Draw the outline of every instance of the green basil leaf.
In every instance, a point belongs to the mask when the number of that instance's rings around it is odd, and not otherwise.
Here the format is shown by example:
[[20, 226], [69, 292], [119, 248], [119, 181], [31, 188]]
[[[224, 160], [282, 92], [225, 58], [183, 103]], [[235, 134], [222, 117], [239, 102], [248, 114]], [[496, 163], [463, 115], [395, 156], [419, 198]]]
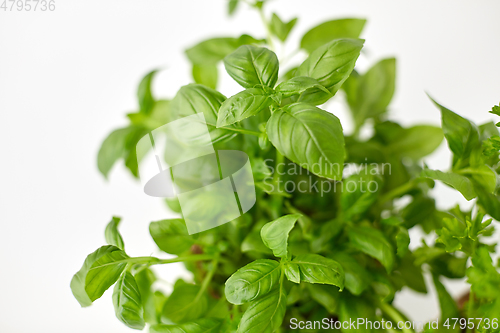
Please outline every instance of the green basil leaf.
[[134, 276], [141, 298], [142, 306], [144, 310], [144, 320], [148, 323], [153, 325], [160, 323], [160, 316], [162, 306], [157, 312], [157, 307], [155, 303], [158, 300], [153, 289], [153, 284], [157, 279], [155, 275], [151, 269], [147, 268], [141, 268]]
[[274, 256], [279, 257], [287, 257], [288, 237], [290, 232], [293, 228], [296, 222], [302, 215], [300, 214], [289, 214], [291, 215], [286, 215], [264, 225], [261, 230], [261, 236], [263, 241], [265, 245], [273, 251]]
[[335, 285], [342, 290], [344, 287], [345, 275], [342, 266], [337, 262], [333, 260], [317, 254], [303, 254], [305, 255], [300, 255], [294, 258], [291, 262], [299, 266], [301, 281], [312, 283]]
[[283, 97], [288, 97], [293, 95], [300, 94], [311, 88], [317, 88], [323, 91], [328, 94], [331, 93], [315, 79], [310, 77], [304, 76], [297, 76], [279, 84], [276, 88], [276, 91], [282, 93]]
[[213, 89], [216, 89], [218, 78], [218, 73], [217, 66], [212, 64], [194, 64], [192, 68], [192, 75], [195, 83], [201, 84]]
[[103, 141], [99, 150], [97, 158], [97, 162], [98, 168], [102, 175], [107, 178], [109, 173], [116, 162], [117, 161], [125, 156], [127, 151], [126, 146], [126, 142], [129, 137], [134, 130], [134, 127], [127, 127], [125, 128], [117, 129], [110, 133], [107, 138]]
[[90, 306], [92, 302], [101, 297], [105, 291], [115, 283], [125, 268], [127, 263], [123, 261], [129, 258], [125, 252], [114, 246], [108, 245], [98, 249], [87, 257], [82, 267], [72, 278], [70, 286], [73, 294], [82, 307]]
[[342, 176], [343, 166], [345, 156], [344, 139], [342, 128], [339, 119], [332, 114], [310, 105], [303, 103], [295, 103], [286, 106], [282, 109], [278, 110], [273, 113], [266, 126], [269, 139], [282, 155], [319, 176], [336, 180], [340, 180]]
[[222, 320], [213, 318], [203, 318], [178, 325], [174, 325], [158, 324], [150, 327], [149, 333], [214, 333], [218, 333], [221, 325], [222, 325]]
[[238, 333], [270, 333], [275, 332], [280, 328], [284, 318], [286, 310], [287, 296], [283, 287], [279, 287], [272, 292], [261, 298], [252, 302], [244, 313], [238, 328]]
[[224, 58], [224, 63], [227, 73], [238, 83], [245, 88], [251, 88], [259, 85], [273, 88], [278, 78], [278, 74], [279, 64], [278, 59], [275, 53], [266, 48], [248, 45], [241, 46], [235, 51]]
[[441, 181], [447, 185], [457, 190], [469, 201], [476, 197], [476, 193], [473, 185], [469, 178], [462, 175], [451, 172], [443, 172], [438, 170], [424, 169], [421, 174], [424, 177], [430, 178], [432, 179]]
[[235, 12], [238, 6], [239, 2], [239, 0], [229, 0], [228, 3], [228, 15], [230, 16], [234, 15]]
[[410, 158], [414, 160], [418, 160], [428, 155], [438, 148], [444, 138], [442, 129], [438, 127], [426, 125], [418, 125], [403, 130], [401, 134], [387, 146], [388, 153]]
[[181, 284], [176, 284], [174, 290], [165, 303], [162, 312], [162, 321], [170, 321], [177, 323], [188, 322], [202, 317], [208, 309], [208, 298], [205, 292], [200, 294], [200, 286], [188, 284], [186, 282]]
[[408, 287], [418, 292], [426, 294], [427, 290], [426, 284], [423, 276], [422, 269], [421, 265], [417, 265], [415, 261], [415, 256], [408, 251], [405, 256], [401, 259], [397, 269], [405, 283]]
[[297, 18], [295, 18], [290, 21], [286, 23], [284, 23], [274, 12], [270, 23], [270, 31], [283, 42], [287, 39], [288, 35], [295, 25], [297, 21]]
[[133, 329], [142, 330], [145, 326], [145, 322], [143, 316], [143, 310], [140, 293], [136, 281], [131, 273], [126, 272], [118, 279], [113, 292], [113, 303], [117, 318], [127, 326]]
[[267, 108], [272, 104], [273, 100], [266, 92], [258, 88], [249, 88], [225, 100], [222, 104], [218, 114], [217, 127], [228, 126], [254, 115]]
[[338, 310], [340, 299], [339, 291], [335, 287], [327, 285], [315, 284], [307, 284], [307, 288], [312, 298], [324, 307], [325, 307], [329, 314], [336, 314]]
[[300, 283], [300, 270], [298, 265], [290, 262], [287, 262], [284, 267], [284, 271], [285, 275], [289, 281], [296, 283]]
[[333, 20], [322, 23], [306, 32], [300, 43], [300, 47], [304, 49], [309, 53], [311, 53], [319, 47], [335, 39], [344, 38], [358, 38], [361, 33], [366, 22], [364, 19], [359, 19], [352, 18], [348, 19], [343, 19]]
[[475, 190], [478, 194], [478, 203], [484, 208], [485, 212], [497, 220], [500, 220], [500, 196], [490, 193], [480, 186], [475, 186]]
[[[340, 308], [338, 312], [339, 321], [344, 322], [357, 322], [361, 318], [365, 320], [373, 321], [377, 320], [376, 313], [375, 314], [376, 309], [371, 302], [366, 299], [362, 297], [358, 297], [351, 295], [347, 293], [342, 293], [341, 297]], [[342, 332], [351, 332], [356, 333], [359, 331], [356, 326], [352, 325], [345, 325], [345, 328], [342, 329]], [[363, 332], [368, 333], [376, 332], [379, 330], [372, 329], [368, 326]]]
[[121, 218], [117, 217], [113, 217], [111, 221], [108, 224], [105, 230], [105, 237], [106, 241], [109, 245], [113, 245], [117, 247], [122, 250], [124, 250], [124, 243], [122, 237], [119, 232], [118, 230], [118, 226], [121, 220]]
[[226, 97], [217, 91], [199, 84], [188, 84], [180, 89], [172, 101], [172, 112], [175, 120], [201, 112], [202, 111], [213, 143], [233, 137], [235, 133], [222, 129], [216, 129], [218, 113], [219, 110]]
[[242, 304], [252, 301], [265, 295], [271, 291], [278, 283], [281, 272], [281, 268], [277, 261], [266, 259], [259, 259], [241, 268], [232, 275], [225, 283], [225, 294], [228, 301], [233, 304]]
[[388, 272], [391, 272], [394, 266], [395, 261], [394, 250], [391, 244], [380, 230], [374, 228], [362, 226], [356, 226], [348, 230], [348, 234], [351, 246], [360, 251], [378, 260], [385, 267]]
[[410, 239], [410, 237], [407, 229], [403, 227], [399, 227], [398, 234], [397, 232], [396, 238], [397, 252], [397, 256], [401, 258], [405, 256], [409, 249]]
[[450, 149], [454, 155], [454, 165], [458, 165], [459, 161], [468, 158], [473, 150], [477, 148], [480, 143], [479, 140], [479, 131], [476, 125], [470, 121], [458, 115], [450, 110], [439, 104], [430, 97], [429, 97], [438, 108], [440, 109], [442, 118], [442, 128]]
[[369, 287], [371, 281], [371, 277], [367, 271], [360, 263], [347, 253], [343, 252], [335, 252], [333, 255], [333, 259], [337, 261], [341, 265], [344, 270], [345, 274], [345, 285], [346, 289], [350, 292], [355, 295], [359, 295]]
[[363, 46], [363, 40], [355, 39], [337, 39], [316, 49], [299, 67], [294, 75], [299, 76], [308, 76], [316, 79], [319, 83], [330, 91], [330, 95], [317, 88], [308, 90], [301, 95], [301, 101], [317, 105], [325, 102], [339, 90], [342, 85], [349, 76], [354, 68], [357, 59]]
[[215, 65], [222, 60], [229, 54], [235, 51], [238, 47], [242, 45], [259, 43], [262, 42], [248, 35], [243, 35], [238, 38], [226, 37], [213, 38], [203, 41], [186, 50], [185, 53], [192, 64], [196, 64]]
[[470, 175], [471, 179], [477, 184], [486, 190], [487, 192], [492, 193], [494, 192], [497, 186], [497, 175], [495, 171], [487, 165], [484, 164], [477, 167], [469, 168], [462, 169], [461, 172]]
[[440, 281], [437, 275], [433, 274], [433, 281], [435, 286], [439, 301], [441, 313], [441, 318], [443, 322], [449, 318], [457, 318], [461, 315], [457, 306], [457, 302], [454, 299], [448, 292], [444, 286]]
[[138, 87], [137, 96], [141, 113], [150, 114], [152, 110], [155, 103], [154, 97], [153, 97], [151, 89], [152, 81], [154, 77], [160, 70], [153, 70], [146, 75], [141, 81]]
[[351, 75], [344, 86], [347, 97], [347, 101], [354, 119], [354, 120], [357, 129], [369, 118], [375, 117], [385, 112], [392, 99], [395, 90], [396, 60], [393, 58], [387, 58], [380, 61], [373, 66], [362, 76]]
[[155, 222], [151, 222], [149, 228], [151, 236], [160, 249], [166, 253], [175, 254], [180, 254], [188, 250], [194, 243], [193, 237], [189, 235], [185, 222], [181, 219], [168, 219]]
[[342, 194], [340, 203], [345, 219], [350, 220], [352, 217], [361, 215], [367, 211], [371, 207], [378, 197], [379, 194], [382, 187], [382, 180], [380, 176], [372, 174], [372, 169], [365, 169], [357, 173], [352, 175], [343, 181], [342, 186]]

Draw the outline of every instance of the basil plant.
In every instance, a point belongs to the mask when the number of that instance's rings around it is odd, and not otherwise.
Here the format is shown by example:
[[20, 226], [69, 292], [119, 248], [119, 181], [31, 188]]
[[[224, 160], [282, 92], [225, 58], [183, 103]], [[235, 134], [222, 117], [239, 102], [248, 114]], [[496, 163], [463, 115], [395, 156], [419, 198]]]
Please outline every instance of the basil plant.
[[[116, 317], [128, 327], [153, 333], [170, 332], [319, 332], [327, 329], [316, 322], [344, 332], [417, 332], [417, 327], [398, 327], [396, 323], [409, 320], [393, 303], [396, 294], [405, 287], [425, 295], [434, 283], [440, 308], [436, 315], [437, 325], [430, 321], [423, 329], [427, 332], [497, 332], [500, 309], [500, 282], [499, 263], [492, 261], [494, 221], [500, 221], [500, 200], [498, 184], [500, 137], [494, 122], [477, 125], [432, 100], [441, 116], [441, 127], [424, 124], [405, 127], [390, 119], [388, 113], [396, 82], [396, 59], [382, 59], [365, 71], [356, 70], [356, 62], [363, 49], [364, 40], [359, 38], [366, 21], [358, 18], [335, 19], [312, 27], [300, 40], [299, 53], [278, 58], [276, 50], [281, 49], [298, 19], [285, 22], [277, 14], [265, 15], [265, 1], [254, 2], [230, 0], [229, 15], [243, 5], [260, 12], [267, 34], [264, 38], [250, 36], [222, 37], [204, 40], [185, 51], [192, 66], [193, 83], [181, 87], [172, 100], [157, 99], [150, 89], [157, 71], [148, 72], [137, 89], [138, 111], [127, 115], [130, 125], [111, 132], [102, 144], [98, 156], [98, 169], [107, 177], [116, 161], [122, 160], [134, 177], [138, 177], [141, 157], [136, 148], [139, 140], [158, 127], [188, 116], [202, 113], [214, 150], [237, 150], [248, 154], [255, 187], [255, 205], [247, 212], [215, 228], [192, 234], [188, 231], [180, 203], [176, 198], [165, 199], [167, 206], [180, 217], [151, 222], [149, 232], [159, 249], [171, 255], [169, 259], [129, 256], [119, 231], [120, 218], [114, 216], [105, 229], [106, 244], [90, 254], [71, 281], [71, 292], [83, 308], [89, 306], [111, 288]], [[193, 274], [190, 280], [178, 279], [170, 293], [158, 288], [155, 266], [181, 262]], [[461, 193], [470, 208], [439, 209], [432, 191], [437, 181]], [[430, 170], [423, 160], [445, 140], [453, 156], [448, 170]], [[326, 108], [330, 99], [340, 99], [350, 111], [354, 125], [352, 133], [344, 133], [341, 121]], [[454, 299], [443, 285], [445, 280], [466, 278], [471, 290], [461, 302]], [[227, 74], [241, 87], [240, 92], [228, 97], [216, 89], [222, 63]], [[410, 244], [411, 229], [421, 229], [435, 241]], [[393, 322], [393, 327], [351, 327], [345, 321]], [[217, 197], [192, 202], [201, 213], [217, 203]], [[500, 117], [500, 106], [494, 106], [491, 112]], [[301, 53], [304, 61], [291, 63]]]

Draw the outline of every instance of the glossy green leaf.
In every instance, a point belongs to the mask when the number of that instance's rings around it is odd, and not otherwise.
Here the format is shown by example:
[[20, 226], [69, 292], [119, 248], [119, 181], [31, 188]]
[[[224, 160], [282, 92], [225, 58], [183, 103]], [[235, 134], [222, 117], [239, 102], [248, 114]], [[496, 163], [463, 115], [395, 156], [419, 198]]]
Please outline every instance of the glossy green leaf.
[[70, 286], [73, 294], [82, 307], [90, 306], [92, 302], [101, 297], [106, 290], [116, 282], [126, 266], [125, 260], [129, 258], [125, 252], [114, 246], [109, 245], [98, 249], [87, 257], [82, 267], [72, 278]]
[[458, 115], [450, 110], [439, 104], [431, 98], [435, 105], [441, 110], [442, 124], [443, 131], [449, 147], [455, 156], [454, 159], [455, 165], [458, 160], [467, 158], [473, 150], [477, 148], [479, 144], [479, 131], [476, 125], [468, 120]]
[[325, 102], [339, 90], [342, 85], [349, 76], [354, 68], [357, 59], [363, 46], [363, 40], [355, 39], [338, 39], [324, 45], [313, 51], [309, 57], [300, 65], [295, 74], [297, 76], [308, 76], [316, 79], [319, 83], [330, 91], [330, 95], [317, 88], [309, 90], [301, 95], [301, 101], [317, 105]]
[[217, 85], [218, 77], [218, 73], [217, 66], [212, 64], [194, 64], [192, 70], [192, 75], [195, 83], [201, 84], [213, 89], [216, 89]]
[[194, 243], [193, 237], [189, 235], [184, 220], [180, 219], [168, 219], [150, 223], [149, 227], [150, 233], [155, 242], [162, 251], [172, 254], [180, 254], [188, 250]]
[[364, 19], [359, 19], [352, 18], [348, 19], [343, 19], [333, 20], [322, 23], [306, 32], [300, 43], [301, 48], [305, 49], [309, 54], [319, 47], [335, 39], [344, 38], [358, 38], [361, 33], [366, 22]]
[[118, 279], [113, 292], [113, 303], [117, 318], [127, 326], [133, 329], [142, 330], [145, 326], [145, 322], [143, 316], [143, 310], [140, 292], [134, 276], [130, 272], [126, 272]]
[[279, 63], [276, 54], [270, 50], [266, 48], [249, 45], [243, 45], [234, 52], [224, 58], [224, 63], [227, 73], [238, 83], [245, 88], [252, 88], [259, 85], [273, 88], [278, 78]]
[[300, 269], [298, 265], [298, 264], [287, 262], [284, 267], [284, 271], [285, 275], [289, 281], [296, 283], [300, 283]]
[[272, 104], [273, 100], [266, 92], [259, 88], [249, 88], [225, 100], [222, 104], [218, 114], [217, 128], [218, 127], [228, 126], [254, 115], [267, 108]]
[[263, 259], [259, 259], [241, 268], [237, 271], [226, 281], [225, 288], [225, 294], [228, 301], [234, 304], [243, 304], [257, 299], [269, 293], [278, 283], [281, 272], [281, 268], [277, 262], [273, 260]]
[[286, 309], [287, 296], [284, 288], [276, 288], [276, 289], [262, 298], [256, 300], [251, 303], [245, 312], [238, 327], [238, 333], [269, 333], [276, 332], [282, 324]]
[[194, 321], [176, 325], [172, 325], [160, 324], [152, 326], [149, 331], [151, 333], [218, 333], [220, 328], [222, 324], [222, 320], [213, 318], [202, 318]]
[[172, 111], [174, 119], [178, 119], [202, 112], [203, 114], [213, 143], [229, 138], [234, 136], [234, 132], [216, 128], [218, 112], [222, 104], [226, 99], [225, 96], [215, 90], [199, 84], [188, 84], [180, 89], [172, 101]]
[[441, 181], [449, 186], [453, 187], [457, 190], [469, 201], [476, 197], [474, 187], [470, 179], [462, 175], [451, 172], [443, 172], [438, 170], [424, 169], [422, 172], [422, 176]]
[[291, 215], [286, 215], [264, 225], [261, 230], [261, 236], [263, 241], [265, 245], [273, 251], [274, 256], [279, 257], [286, 257], [288, 252], [287, 250], [288, 244], [288, 237], [290, 232], [293, 228], [296, 222], [302, 215], [298, 214], [289, 214]]
[[396, 60], [393, 58], [388, 58], [380, 61], [373, 66], [362, 76], [356, 75], [352, 75], [343, 86], [347, 96], [347, 101], [355, 122], [356, 128], [359, 128], [368, 118], [375, 117], [386, 112], [394, 94], [396, 75]]
[[442, 128], [426, 125], [418, 125], [403, 130], [401, 134], [387, 147], [389, 152], [389, 153], [410, 158], [414, 160], [418, 160], [428, 155], [438, 148], [444, 138]]
[[344, 287], [345, 275], [342, 266], [337, 262], [331, 259], [315, 254], [307, 254], [303, 255], [299, 255], [292, 260], [292, 263], [299, 265], [301, 281], [312, 283], [335, 285], [342, 290]]
[[294, 103], [274, 112], [268, 122], [266, 128], [270, 142], [278, 149], [278, 151], [292, 161], [305, 168], [319, 176], [332, 179], [341, 179], [345, 155], [344, 140], [341, 124], [337, 117], [327, 112], [313, 106], [303, 103]]
[[395, 260], [394, 250], [391, 244], [380, 230], [374, 228], [362, 226], [357, 226], [349, 229], [348, 234], [351, 246], [356, 249], [378, 260], [385, 267], [388, 272], [391, 272], [394, 266]]
[[155, 76], [160, 70], [153, 70], [146, 75], [141, 81], [138, 87], [137, 96], [141, 113], [150, 114], [153, 108], [155, 102], [152, 93], [152, 82]]
[[297, 22], [297, 18], [295, 18], [286, 23], [281, 20], [275, 13], [273, 13], [270, 24], [270, 29], [272, 33], [282, 41], [284, 42], [287, 38], [290, 32], [293, 28]]
[[288, 97], [293, 95], [300, 94], [308, 90], [308, 89], [317, 88], [323, 91], [328, 94], [331, 93], [315, 79], [310, 77], [304, 76], [297, 76], [279, 84], [276, 88], [276, 91], [280, 92], [284, 97]]
[[146, 322], [152, 325], [160, 323], [161, 311], [162, 305], [159, 311], [157, 311], [157, 297], [153, 288], [153, 285], [157, 279], [155, 275], [151, 269], [147, 268], [141, 268], [134, 276], [135, 281], [136, 281], [141, 298], [142, 308], [143, 306], [144, 312], [143, 317]]
[[113, 245], [117, 247], [122, 250], [124, 250], [124, 243], [122, 237], [119, 232], [118, 229], [119, 224], [121, 220], [121, 218], [117, 217], [113, 217], [106, 227], [105, 232], [105, 237], [106, 241], [109, 245]]
[[172, 321], [175, 323], [179, 323], [188, 322], [202, 317], [206, 312], [208, 308], [208, 298], [205, 292], [200, 294], [200, 286], [183, 283], [174, 287], [174, 290], [165, 303], [162, 312], [162, 321]]

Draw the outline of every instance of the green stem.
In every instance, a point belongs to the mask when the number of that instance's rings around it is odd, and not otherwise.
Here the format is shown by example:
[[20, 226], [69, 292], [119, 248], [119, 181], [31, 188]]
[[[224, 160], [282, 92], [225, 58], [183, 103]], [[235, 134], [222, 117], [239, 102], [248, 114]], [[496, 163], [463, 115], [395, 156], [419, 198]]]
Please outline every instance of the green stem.
[[[273, 192], [281, 192], [279, 188], [280, 184], [281, 175], [278, 171], [279, 166], [283, 164], [284, 162], [285, 157], [276, 149], [276, 154], [275, 169], [273, 179], [273, 184], [275, 191]], [[277, 208], [277, 210], [272, 209], [273, 215], [273, 219], [278, 219], [281, 215], [281, 208], [283, 204], [284, 195], [279, 195], [274, 195], [272, 200], [273, 206]]]
[[215, 259], [212, 262], [212, 267], [208, 273], [203, 281], [200, 289], [196, 296], [194, 301], [192, 302], [196, 303], [206, 290], [212, 279], [215, 273], [218, 264], [219, 258], [218, 254]]
[[[474, 293], [472, 289], [472, 285], [471, 284], [470, 288], [468, 305], [468, 309], [467, 318], [474, 318], [473, 311], [474, 313], [475, 302], [474, 297], [475, 299]], [[471, 256], [471, 260], [474, 255], [476, 250], [477, 243], [475, 240], [472, 245]], [[467, 327], [467, 332], [474, 332], [474, 330]]]
[[266, 39], [269, 46], [270, 46], [271, 50], [275, 51], [274, 43], [273, 43], [272, 39], [271, 32], [269, 24], [266, 19], [263, 11], [262, 7], [258, 7], [259, 14], [261, 18], [261, 20], [265, 27], [267, 35]]
[[218, 257], [211, 255], [201, 254], [203, 255], [193, 255], [173, 258], [171, 259], [161, 259], [154, 257], [134, 257], [120, 260], [111, 262], [105, 264], [99, 265], [90, 269], [91, 270], [101, 268], [107, 266], [119, 264], [123, 263], [130, 264], [143, 264], [151, 266], [152, 265], [165, 264], [181, 262], [195, 261], [212, 260], [219, 259]]
[[256, 136], [260, 136], [261, 133], [256, 131], [249, 130], [238, 128], [225, 127], [221, 127], [219, 128], [223, 129], [239, 133], [244, 134], [252, 135]]
[[[381, 301], [380, 302], [379, 300], [378, 305], [381, 311], [387, 315], [390, 319], [394, 321], [393, 326], [397, 327], [397, 323], [400, 322], [404, 322], [408, 320], [402, 316], [395, 308], [388, 304]], [[411, 329], [404, 328], [400, 329], [405, 333], [413, 333], [415, 332]]]
[[380, 200], [383, 204], [384, 203], [406, 193], [415, 187], [418, 183], [418, 179], [414, 179], [390, 191], [382, 196]]

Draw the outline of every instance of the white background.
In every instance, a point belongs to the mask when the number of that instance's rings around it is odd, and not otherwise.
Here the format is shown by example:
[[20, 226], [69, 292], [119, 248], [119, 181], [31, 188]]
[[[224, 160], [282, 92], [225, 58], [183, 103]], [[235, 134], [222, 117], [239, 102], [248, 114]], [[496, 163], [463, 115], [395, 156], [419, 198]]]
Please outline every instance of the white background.
[[[120, 164], [114, 169], [108, 182], [96, 171], [96, 154], [100, 144], [109, 131], [125, 124], [124, 114], [137, 108], [135, 93], [137, 83], [145, 72], [158, 67], [165, 68], [154, 85], [158, 96], [172, 97], [180, 86], [190, 82], [190, 69], [181, 52], [199, 40], [214, 36], [235, 36], [244, 32], [260, 37], [265, 34], [258, 17], [243, 6], [235, 17], [227, 19], [225, 1], [91, 0], [56, 1], [56, 10], [52, 12], [0, 12], [0, 213], [0, 332], [73, 332], [125, 332], [130, 331], [115, 319], [109, 291], [90, 308], [81, 309], [70, 293], [70, 278], [81, 266], [86, 255], [104, 243], [103, 229], [113, 214], [124, 217], [121, 228], [129, 254], [133, 256], [155, 254], [156, 248], [148, 233], [149, 221], [165, 218], [168, 214], [161, 200], [147, 197]], [[287, 49], [292, 51], [303, 32], [318, 23], [331, 18], [360, 17], [369, 19], [363, 34], [366, 52], [358, 61], [362, 70], [382, 57], [396, 56], [398, 60], [397, 91], [391, 109], [391, 117], [407, 124], [419, 122], [439, 124], [439, 112], [425, 96], [424, 90], [453, 110], [478, 122], [493, 119], [487, 111], [500, 100], [500, 19], [500, 1], [352, 1], [280, 1], [271, 1], [268, 10], [275, 10], [285, 19], [300, 18]], [[435, 300], [405, 292], [396, 299], [412, 319], [427, 320], [439, 315]], [[443, 145], [428, 161], [432, 167], [446, 169], [450, 156]], [[439, 185], [437, 190], [440, 205], [447, 208], [462, 198]], [[349, 118], [338, 102], [329, 109], [339, 116], [348, 131]], [[162, 275], [171, 282], [178, 273], [179, 267], [162, 267]], [[227, 96], [239, 89], [224, 78], [222, 89]], [[454, 296], [464, 291], [463, 284], [450, 284]]]

